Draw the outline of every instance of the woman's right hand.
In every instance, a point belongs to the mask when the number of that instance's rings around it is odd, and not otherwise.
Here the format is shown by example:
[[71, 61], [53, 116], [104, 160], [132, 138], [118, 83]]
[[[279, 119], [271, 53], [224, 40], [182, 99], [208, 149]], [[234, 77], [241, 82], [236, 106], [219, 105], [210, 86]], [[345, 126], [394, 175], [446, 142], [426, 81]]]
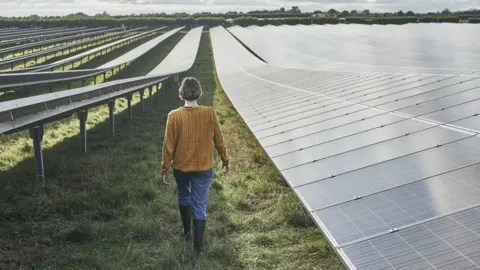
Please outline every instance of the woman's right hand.
[[162, 174], [162, 180], [165, 185], [169, 185], [168, 178], [168, 174], [164, 174], [163, 176]]

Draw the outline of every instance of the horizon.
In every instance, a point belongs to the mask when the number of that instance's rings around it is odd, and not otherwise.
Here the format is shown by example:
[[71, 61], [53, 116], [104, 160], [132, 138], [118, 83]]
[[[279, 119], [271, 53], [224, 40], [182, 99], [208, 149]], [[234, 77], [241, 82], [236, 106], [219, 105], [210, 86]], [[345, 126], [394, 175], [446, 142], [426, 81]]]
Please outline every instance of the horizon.
[[343, 0], [335, 2], [321, 0], [311, 1], [296, 0], [292, 1], [276, 0], [245, 0], [241, 5], [235, 0], [59, 0], [0, 0], [0, 2], [4, 2], [0, 11], [0, 17], [26, 17], [34, 15], [43, 16], [66, 16], [70, 14], [83, 13], [90, 16], [105, 12], [113, 16], [161, 13], [171, 14], [178, 13], [185, 13], [190, 14], [206, 12], [217, 13], [225, 13], [229, 11], [246, 12], [258, 10], [274, 10], [282, 8], [289, 9], [293, 6], [298, 6], [302, 12], [312, 12], [316, 10], [326, 11], [332, 8], [339, 11], [363, 10], [368, 9], [372, 12], [378, 13], [404, 11], [412, 11], [417, 13], [440, 12], [445, 9], [449, 9], [453, 12], [472, 9], [480, 7], [480, 0], [448, 0], [440, 2], [433, 0], [424, 0], [420, 3], [414, 0]]

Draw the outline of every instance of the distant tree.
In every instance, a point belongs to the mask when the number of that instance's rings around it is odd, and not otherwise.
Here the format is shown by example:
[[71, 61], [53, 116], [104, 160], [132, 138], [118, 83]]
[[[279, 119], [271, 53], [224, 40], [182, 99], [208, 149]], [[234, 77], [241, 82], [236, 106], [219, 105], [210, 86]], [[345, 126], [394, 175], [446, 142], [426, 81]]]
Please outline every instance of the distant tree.
[[293, 13], [300, 13], [301, 12], [299, 7], [297, 6], [292, 6], [290, 11]]
[[283, 7], [282, 7], [278, 10], [282, 13], [284, 13], [285, 12], [285, 8]]
[[345, 17], [349, 16], [350, 12], [349, 14], [349, 11], [345, 10], [341, 12], [340, 15], [340, 16]]
[[370, 10], [368, 9], [366, 9], [362, 11], [361, 14], [361, 15], [366, 16], [370, 16]]
[[406, 14], [401, 10], [397, 12], [397, 15], [399, 16], [403, 16]]
[[409, 11], [405, 14], [408, 16], [413, 16], [416, 14], [414, 12], [410, 11]]
[[330, 9], [327, 13], [332, 14], [339, 14], [339, 12], [338, 11], [334, 9]]
[[350, 15], [355, 16], [359, 15], [358, 14], [358, 11], [356, 10], [352, 10], [350, 13]]
[[323, 14], [324, 12], [320, 10], [317, 10], [312, 13], [314, 14]]
[[451, 11], [447, 8], [445, 9], [441, 12], [441, 13], [445, 15], [451, 14]]

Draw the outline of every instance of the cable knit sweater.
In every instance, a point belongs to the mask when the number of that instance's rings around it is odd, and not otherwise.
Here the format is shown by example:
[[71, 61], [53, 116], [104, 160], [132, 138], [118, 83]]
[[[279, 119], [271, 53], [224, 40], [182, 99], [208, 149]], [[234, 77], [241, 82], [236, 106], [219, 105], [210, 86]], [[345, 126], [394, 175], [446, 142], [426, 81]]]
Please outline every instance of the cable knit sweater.
[[229, 162], [225, 145], [216, 114], [213, 108], [201, 106], [195, 107], [184, 107], [171, 111], [168, 115], [163, 145], [162, 162], [162, 174], [167, 174], [169, 167], [186, 172], [196, 172], [205, 171], [213, 168], [213, 146], [215, 146], [216, 150], [220, 157], [224, 166], [228, 166]]

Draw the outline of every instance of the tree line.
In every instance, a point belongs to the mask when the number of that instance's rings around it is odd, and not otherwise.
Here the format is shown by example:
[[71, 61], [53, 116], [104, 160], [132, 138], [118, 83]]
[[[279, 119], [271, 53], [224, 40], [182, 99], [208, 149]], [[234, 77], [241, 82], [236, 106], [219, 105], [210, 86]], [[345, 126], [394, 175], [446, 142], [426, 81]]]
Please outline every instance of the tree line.
[[72, 14], [65, 16], [42, 16], [34, 15], [23, 17], [6, 17], [0, 18], [0, 28], [7, 27], [24, 27], [40, 26], [45, 28], [62, 26], [73, 27], [83, 26], [92, 27], [104, 26], [117, 27], [123, 25], [131, 27], [144, 26], [154, 27], [161, 26], [180, 26], [193, 27], [202, 25], [208, 28], [221, 25], [225, 26], [238, 25], [242, 26], [259, 25], [279, 25], [286, 24], [290, 25], [301, 24], [336, 24], [343, 23], [366, 24], [394, 24], [419, 23], [441, 23], [445, 22], [454, 23], [464, 22], [469, 23], [480, 23], [480, 10], [475, 9], [471, 10], [454, 12], [446, 9], [441, 12], [421, 14], [410, 11], [400, 11], [393, 13], [372, 13], [368, 9], [361, 11], [344, 11], [340, 12], [333, 9], [326, 11], [317, 11], [310, 13], [303, 13], [298, 7], [294, 6], [288, 10], [283, 8], [271, 11], [265, 10], [252, 11], [244, 13], [240, 12], [215, 13], [205, 12], [192, 14], [180, 13], [173, 14], [157, 13], [133, 15], [112, 16], [105, 12], [90, 16], [83, 13]]

